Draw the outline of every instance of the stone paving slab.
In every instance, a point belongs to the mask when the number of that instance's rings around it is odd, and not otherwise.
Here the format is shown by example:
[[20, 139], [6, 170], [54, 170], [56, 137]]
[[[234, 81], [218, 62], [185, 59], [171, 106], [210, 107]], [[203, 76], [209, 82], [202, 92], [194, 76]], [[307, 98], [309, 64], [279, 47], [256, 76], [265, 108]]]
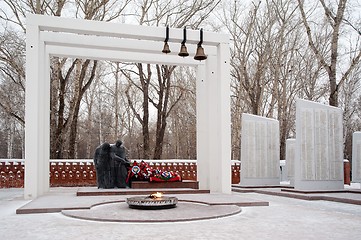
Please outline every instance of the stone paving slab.
[[[16, 214], [46, 213], [60, 212], [64, 210], [79, 210], [90, 209], [95, 206], [108, 203], [121, 202], [125, 202], [127, 197], [139, 196], [139, 193], [134, 195], [127, 194], [119, 195], [103, 195], [83, 196], [77, 196], [78, 188], [59, 188], [51, 188], [50, 192], [33, 200], [16, 210]], [[215, 205], [232, 205], [240, 207], [253, 206], [267, 206], [270, 204], [266, 201], [256, 200], [235, 194], [189, 194], [176, 194], [168, 193], [167, 196], [176, 196], [179, 200], [184, 202], [205, 204], [210, 206]], [[148, 190], [144, 191], [144, 196], [149, 195]], [[153, 192], [158, 190], [155, 188]], [[130, 188], [128, 192], [131, 192]], [[159, 190], [163, 192], [163, 189]]]
[[[359, 239], [361, 235], [361, 205], [347, 204], [328, 201], [307, 201], [273, 195], [254, 193], [231, 193], [248, 199], [270, 202], [268, 207], [242, 207], [242, 212], [231, 216], [199, 221], [139, 223], [90, 221], [68, 217], [60, 213], [32, 214], [16, 214], [15, 210], [28, 203], [23, 197], [23, 189], [0, 189], [0, 219], [1, 239], [12, 240], [50, 240], [76, 239], [81, 240], [104, 239], [148, 239], [152, 238], [186, 240], [214, 240], [237, 240], [241, 239], [256, 240], [292, 239], [297, 240], [330, 240]], [[62, 191], [57, 194], [62, 195]]]
[[361, 191], [358, 189], [343, 189], [334, 191], [323, 191], [319, 190], [315, 191], [303, 191], [297, 190], [287, 187], [288, 188], [281, 187], [275, 188], [277, 187], [269, 187], [271, 188], [265, 187], [261, 188], [259, 187], [251, 188], [249, 187], [245, 188], [239, 185], [232, 185], [232, 191], [236, 192], [245, 193], [255, 192], [256, 193], [271, 195], [286, 197], [312, 201], [319, 200], [337, 202], [350, 204], [361, 205]]

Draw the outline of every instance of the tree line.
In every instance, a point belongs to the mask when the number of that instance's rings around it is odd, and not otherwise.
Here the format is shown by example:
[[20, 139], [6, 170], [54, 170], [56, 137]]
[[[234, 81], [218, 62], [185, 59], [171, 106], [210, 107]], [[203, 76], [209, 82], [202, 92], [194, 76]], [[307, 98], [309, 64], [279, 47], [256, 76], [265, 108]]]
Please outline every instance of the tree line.
[[[22, 158], [24, 153], [25, 60], [26, 13], [32, 13], [92, 20], [154, 26], [197, 29], [202, 28], [207, 31], [228, 33], [230, 37], [231, 67], [231, 84], [230, 88], [232, 129], [232, 159], [239, 159], [240, 153], [241, 114], [245, 112], [277, 119], [280, 123], [281, 159], [285, 159], [285, 143], [287, 138], [295, 137], [295, 99], [301, 98], [341, 107], [344, 114], [344, 140], [345, 158], [351, 159], [352, 132], [361, 130], [360, 60], [361, 52], [361, 22], [358, 13], [361, 8], [361, 0], [350, 1], [344, 0], [336, 1], [269, 0], [261, 1], [201, 0], [181, 1], [159, 0], [120, 1], [114, 0], [20, 0], [16, 1], [4, 0], [0, 5], [0, 100], [0, 138], [4, 144], [0, 148], [0, 158]], [[154, 159], [196, 159], [196, 72], [192, 67], [170, 66], [139, 63], [98, 61], [93, 60], [51, 57], [50, 157], [54, 159], [92, 158], [96, 146], [106, 141], [112, 143], [121, 138], [127, 147], [131, 158]]]

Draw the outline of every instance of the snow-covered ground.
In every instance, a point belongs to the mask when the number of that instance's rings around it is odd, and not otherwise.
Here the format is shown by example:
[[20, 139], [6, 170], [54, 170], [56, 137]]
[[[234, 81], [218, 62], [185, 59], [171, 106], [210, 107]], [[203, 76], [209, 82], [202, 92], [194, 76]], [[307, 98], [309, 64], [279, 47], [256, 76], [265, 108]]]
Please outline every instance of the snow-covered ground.
[[[70, 218], [59, 213], [29, 214], [16, 215], [15, 210], [28, 202], [22, 198], [23, 189], [0, 189], [0, 224], [1, 234], [0, 239], [19, 239], [23, 240], [30, 239], [49, 239], [53, 240], [60, 239], [140, 239], [175, 239], [179, 240], [186, 239], [263, 239], [289, 239], [293, 240], [300, 239], [323, 239], [359, 239], [361, 235], [361, 205], [356, 205], [324, 201], [309, 201], [252, 193], [238, 193], [257, 200], [268, 201], [271, 206], [243, 207], [241, 213], [233, 216], [223, 218], [198, 221], [173, 223], [118, 223], [89, 221]], [[351, 185], [357, 188], [359, 185]]]

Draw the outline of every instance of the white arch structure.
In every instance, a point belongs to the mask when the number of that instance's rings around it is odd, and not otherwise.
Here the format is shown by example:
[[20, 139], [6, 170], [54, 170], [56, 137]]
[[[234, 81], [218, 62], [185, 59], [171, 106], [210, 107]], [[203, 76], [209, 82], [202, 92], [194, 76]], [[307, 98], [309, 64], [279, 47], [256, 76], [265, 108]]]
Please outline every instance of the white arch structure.
[[[123, 61], [172, 65], [184, 65], [196, 67], [197, 71], [196, 89], [197, 107], [197, 156], [198, 178], [200, 189], [210, 190], [212, 192], [231, 193], [231, 155], [230, 104], [229, 35], [205, 32], [203, 46], [208, 56], [207, 60], [200, 62], [194, 60], [192, 54], [186, 58], [182, 58], [177, 55], [183, 36], [183, 29], [170, 29], [169, 42], [172, 53], [166, 55], [161, 52], [165, 37], [165, 28], [121, 24], [37, 15], [27, 15], [26, 44], [26, 95], [25, 118], [26, 122], [25, 133], [25, 182], [24, 197], [31, 200], [49, 191], [50, 126], [50, 56], [117, 61]], [[187, 40], [186, 44], [190, 53], [194, 53], [199, 39], [199, 31], [187, 30]]]

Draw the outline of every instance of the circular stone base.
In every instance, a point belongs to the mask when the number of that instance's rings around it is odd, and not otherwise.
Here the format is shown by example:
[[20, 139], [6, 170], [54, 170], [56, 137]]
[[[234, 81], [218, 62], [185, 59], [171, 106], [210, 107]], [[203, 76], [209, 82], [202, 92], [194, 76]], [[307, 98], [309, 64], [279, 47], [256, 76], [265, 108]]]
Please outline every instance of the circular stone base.
[[128, 204], [124, 202], [106, 203], [95, 206], [89, 209], [77, 210], [63, 210], [62, 213], [66, 216], [88, 220], [114, 222], [171, 222], [188, 221], [201, 220], [224, 217], [236, 214], [241, 212], [241, 207], [234, 205], [211, 205], [189, 202], [181, 202], [179, 201], [176, 207], [168, 209], [148, 210], [133, 209], [129, 208]]

